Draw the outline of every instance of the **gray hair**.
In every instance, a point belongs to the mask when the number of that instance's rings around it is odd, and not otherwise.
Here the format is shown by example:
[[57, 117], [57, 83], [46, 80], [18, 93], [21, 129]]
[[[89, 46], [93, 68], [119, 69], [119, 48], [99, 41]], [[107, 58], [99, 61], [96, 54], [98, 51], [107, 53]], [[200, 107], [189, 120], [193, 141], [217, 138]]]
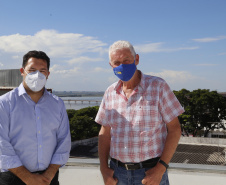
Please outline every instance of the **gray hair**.
[[133, 46], [130, 42], [122, 40], [121, 40], [114, 42], [109, 48], [109, 58], [111, 61], [111, 53], [117, 51], [115, 50], [125, 49], [123, 48], [128, 48], [133, 56], [135, 57], [136, 55], [136, 53]]

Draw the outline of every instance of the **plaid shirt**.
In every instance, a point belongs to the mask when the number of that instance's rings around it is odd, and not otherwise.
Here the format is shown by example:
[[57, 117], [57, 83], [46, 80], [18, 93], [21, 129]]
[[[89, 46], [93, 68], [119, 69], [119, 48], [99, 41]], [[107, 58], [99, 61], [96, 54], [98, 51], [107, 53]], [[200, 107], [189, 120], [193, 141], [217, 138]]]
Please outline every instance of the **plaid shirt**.
[[161, 156], [166, 138], [167, 134], [167, 127], [165, 125], [184, 112], [184, 110], [175, 96], [165, 81], [162, 78], [141, 74], [141, 82], [133, 91], [129, 99], [127, 99], [122, 89], [122, 83], [120, 80], [109, 87], [106, 91], [101, 104], [97, 115], [95, 121], [104, 126], [111, 126], [111, 136], [110, 155], [111, 157], [123, 162], [140, 162], [152, 158]]

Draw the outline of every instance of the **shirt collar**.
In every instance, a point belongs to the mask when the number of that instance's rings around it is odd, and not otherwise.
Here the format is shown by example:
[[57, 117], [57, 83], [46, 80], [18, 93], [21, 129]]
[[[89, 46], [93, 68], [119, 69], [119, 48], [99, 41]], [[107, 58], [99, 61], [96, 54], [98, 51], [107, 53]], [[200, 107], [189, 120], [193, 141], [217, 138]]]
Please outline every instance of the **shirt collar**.
[[22, 82], [18, 88], [18, 95], [20, 96], [24, 94], [28, 94], [27, 93], [23, 85], [23, 84]]
[[144, 92], [145, 88], [145, 73], [144, 75], [141, 71], [141, 80], [139, 84], [139, 88], [140, 86]]
[[[137, 87], [134, 89], [141, 88], [142, 91], [146, 90], [145, 89], [145, 76], [140, 70], [141, 76], [141, 80]], [[116, 85], [114, 89], [117, 93], [120, 93], [122, 89], [122, 86], [123, 84], [121, 80], [119, 80]]]

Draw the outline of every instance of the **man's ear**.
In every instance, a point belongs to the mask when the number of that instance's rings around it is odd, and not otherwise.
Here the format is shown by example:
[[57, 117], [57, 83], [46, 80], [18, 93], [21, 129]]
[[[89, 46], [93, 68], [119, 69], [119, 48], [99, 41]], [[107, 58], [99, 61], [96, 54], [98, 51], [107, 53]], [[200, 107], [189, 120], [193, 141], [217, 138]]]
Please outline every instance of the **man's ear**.
[[22, 68], [20, 68], [21, 76], [24, 76], [24, 69]]
[[48, 72], [47, 78], [47, 80], [50, 74], [50, 72]]
[[139, 54], [136, 54], [135, 59], [135, 64], [138, 65], [139, 63]]

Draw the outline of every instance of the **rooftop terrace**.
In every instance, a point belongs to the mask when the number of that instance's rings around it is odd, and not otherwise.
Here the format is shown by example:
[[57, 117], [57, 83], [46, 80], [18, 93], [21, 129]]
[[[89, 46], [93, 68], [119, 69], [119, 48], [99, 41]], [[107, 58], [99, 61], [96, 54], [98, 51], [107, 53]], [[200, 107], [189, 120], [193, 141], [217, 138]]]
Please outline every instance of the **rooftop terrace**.
[[[182, 137], [180, 141], [176, 152], [171, 161], [170, 165], [168, 172], [171, 185], [226, 185], [226, 158], [225, 154], [226, 150], [226, 139], [200, 138], [184, 138]], [[89, 140], [78, 141], [73, 143], [72, 146], [71, 156], [66, 166], [60, 169], [60, 181], [61, 185], [103, 185], [103, 181], [99, 169], [99, 162], [98, 157], [97, 142], [98, 138], [87, 139]]]
[[[174, 163], [170, 163], [170, 167], [168, 171], [169, 173], [170, 184], [173, 185], [214, 185], [212, 184], [219, 185], [225, 185], [226, 179], [226, 166], [218, 166], [198, 165], [191, 165], [187, 164], [183, 165], [179, 165]], [[98, 159], [80, 158], [70, 158], [67, 165], [60, 169], [60, 181], [61, 185], [104, 185], [99, 169], [99, 163]]]

